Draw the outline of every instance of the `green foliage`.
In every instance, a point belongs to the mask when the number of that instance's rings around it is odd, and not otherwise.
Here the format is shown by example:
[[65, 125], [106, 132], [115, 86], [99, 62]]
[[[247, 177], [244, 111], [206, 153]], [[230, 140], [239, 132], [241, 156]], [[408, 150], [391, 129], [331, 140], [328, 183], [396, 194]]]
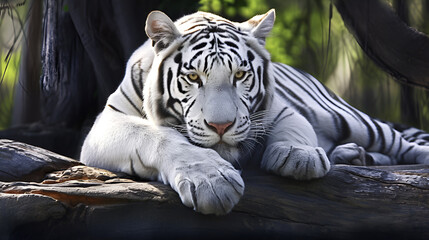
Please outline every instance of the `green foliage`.
[[1, 75], [0, 80], [0, 130], [7, 128], [11, 124], [11, 120], [13, 101], [13, 91], [15, 83], [17, 79], [19, 70], [20, 54], [21, 51], [16, 51], [8, 58], [6, 52], [0, 52], [0, 71]]
[[28, 8], [28, 2], [5, 1], [0, 10], [0, 130], [4, 129], [10, 126], [11, 122], [13, 101], [14, 99], [14, 88], [18, 78], [20, 59], [21, 53], [20, 44], [23, 37], [25, 38], [23, 33], [24, 25], [24, 21]]

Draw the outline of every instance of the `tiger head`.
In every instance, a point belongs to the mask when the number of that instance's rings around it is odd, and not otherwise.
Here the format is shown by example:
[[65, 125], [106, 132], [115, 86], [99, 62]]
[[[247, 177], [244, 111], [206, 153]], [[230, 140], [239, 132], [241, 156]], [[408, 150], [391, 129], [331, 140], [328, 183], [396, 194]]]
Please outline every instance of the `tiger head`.
[[144, 108], [148, 118], [157, 124], [174, 127], [184, 134], [190, 141], [196, 145], [215, 149], [223, 158], [232, 162], [237, 161], [241, 151], [252, 146], [265, 128], [264, 114], [271, 104], [273, 94], [270, 56], [264, 46], [266, 37], [272, 29], [275, 17], [274, 9], [265, 14], [256, 16], [243, 23], [236, 23], [210, 13], [199, 12], [183, 17], [175, 23], [162, 12], [156, 11], [149, 14], [146, 23], [146, 32], [151, 40], [155, 56], [144, 89]]

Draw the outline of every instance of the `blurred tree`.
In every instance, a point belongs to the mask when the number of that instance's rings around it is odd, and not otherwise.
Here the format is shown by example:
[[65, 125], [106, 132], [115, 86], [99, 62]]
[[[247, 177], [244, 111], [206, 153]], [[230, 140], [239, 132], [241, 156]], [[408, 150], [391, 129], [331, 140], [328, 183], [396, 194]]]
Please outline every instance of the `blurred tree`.
[[[126, 62], [134, 50], [147, 39], [144, 29], [144, 24], [149, 11], [161, 9], [174, 19], [197, 10], [198, 2], [186, 0], [146, 1], [131, 0], [127, 1], [113, 0], [108, 2], [99, 0], [90, 1], [78, 0], [44, 0], [43, 20], [37, 17], [41, 1], [32, 1], [32, 9], [29, 13], [28, 31], [37, 30], [37, 26], [43, 26], [43, 30], [39, 30], [38, 34], [30, 35], [23, 56], [23, 64], [21, 68], [25, 73], [21, 74], [20, 83], [15, 100], [15, 115], [14, 122], [18, 124], [35, 122], [39, 124], [10, 129], [0, 133], [0, 137], [14, 139], [43, 147], [73, 157], [78, 157], [79, 147], [82, 137], [81, 128], [92, 124], [95, 117], [101, 110], [108, 97], [117, 87], [123, 78]], [[38, 35], [43, 37], [41, 52], [42, 62], [41, 77], [36, 64], [40, 62], [40, 54], [35, 54], [31, 51], [38, 48]], [[40, 92], [40, 105], [37, 96]]]
[[[415, 100], [414, 97], [414, 87], [404, 84], [402, 84], [400, 88], [400, 97], [401, 121], [405, 122], [415, 126], [420, 125], [419, 120], [420, 122], [419, 105]], [[411, 1], [398, 0], [393, 1], [393, 6], [398, 16], [406, 25], [410, 25], [410, 5]]]
[[346, 24], [355, 37], [362, 49], [378, 66], [391, 75], [397, 80], [403, 83], [401, 86], [401, 117], [402, 121], [412, 125], [420, 125], [419, 106], [414, 100], [414, 89], [409, 86], [410, 84], [429, 88], [429, 81], [427, 77], [429, 74], [429, 38], [425, 35], [408, 26], [409, 20], [409, 2], [399, 0], [393, 1], [396, 12], [384, 2], [379, 0], [367, 1], [350, 1], [336, 0], [335, 4]]
[[40, 120], [40, 84], [39, 84], [41, 64], [40, 60], [42, 25], [41, 23], [43, 15], [43, 0], [33, 0], [27, 4], [28, 6], [28, 10], [25, 28], [21, 30], [25, 36], [22, 46], [22, 58], [23, 60], [20, 65], [20, 73], [18, 81], [21, 84], [15, 85], [14, 98], [14, 109], [12, 117], [12, 121], [13, 125], [17, 125], [34, 122]]
[[28, 7], [24, 6], [25, 0], [20, 1], [1, 1], [0, 4], [0, 77], [0, 130], [10, 126], [12, 118], [11, 116], [14, 94], [14, 86], [17, 79], [20, 60], [21, 46], [17, 43], [22, 39], [23, 33], [22, 29], [25, 19], [27, 8]]

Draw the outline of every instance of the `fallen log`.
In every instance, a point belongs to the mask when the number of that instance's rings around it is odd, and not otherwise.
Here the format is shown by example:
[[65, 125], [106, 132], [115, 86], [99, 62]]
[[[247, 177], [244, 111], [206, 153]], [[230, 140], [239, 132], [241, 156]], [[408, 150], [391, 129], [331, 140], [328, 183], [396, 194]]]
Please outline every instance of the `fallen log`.
[[[129, 239], [156, 238], [208, 238], [233, 237], [250, 238], [273, 237], [277, 238], [294, 237], [314, 239], [334, 239], [383, 238], [398, 239], [402, 238], [428, 239], [429, 233], [429, 166], [421, 165], [378, 167], [361, 167], [341, 165], [334, 166], [328, 175], [321, 179], [310, 181], [298, 181], [271, 175], [257, 169], [244, 169], [243, 176], [246, 186], [245, 195], [229, 215], [219, 217], [199, 214], [182, 205], [178, 196], [171, 188], [158, 182], [150, 182], [134, 179], [128, 176], [81, 165], [76, 165], [65, 169], [48, 173], [40, 182], [4, 181], [0, 182], [0, 237], [15, 239], [27, 238], [60, 239], [108, 239], [125, 238]], [[9, 162], [0, 157], [0, 170], [4, 169]], [[33, 147], [28, 147], [29, 151], [41, 151]]]
[[81, 163], [70, 158], [48, 151], [44, 149], [26, 144], [5, 139], [0, 139], [0, 181], [41, 181], [48, 172], [66, 169], [71, 166], [80, 165]]

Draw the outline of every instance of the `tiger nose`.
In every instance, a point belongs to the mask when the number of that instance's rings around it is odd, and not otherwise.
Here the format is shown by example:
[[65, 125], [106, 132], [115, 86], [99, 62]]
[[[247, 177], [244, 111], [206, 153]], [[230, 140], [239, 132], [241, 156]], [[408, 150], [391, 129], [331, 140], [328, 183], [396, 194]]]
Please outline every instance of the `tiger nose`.
[[215, 123], [211, 122], [207, 123], [205, 120], [205, 122], [209, 128], [213, 130], [218, 133], [219, 136], [225, 135], [224, 134], [228, 129], [228, 128], [232, 126], [233, 122], [219, 123]]

